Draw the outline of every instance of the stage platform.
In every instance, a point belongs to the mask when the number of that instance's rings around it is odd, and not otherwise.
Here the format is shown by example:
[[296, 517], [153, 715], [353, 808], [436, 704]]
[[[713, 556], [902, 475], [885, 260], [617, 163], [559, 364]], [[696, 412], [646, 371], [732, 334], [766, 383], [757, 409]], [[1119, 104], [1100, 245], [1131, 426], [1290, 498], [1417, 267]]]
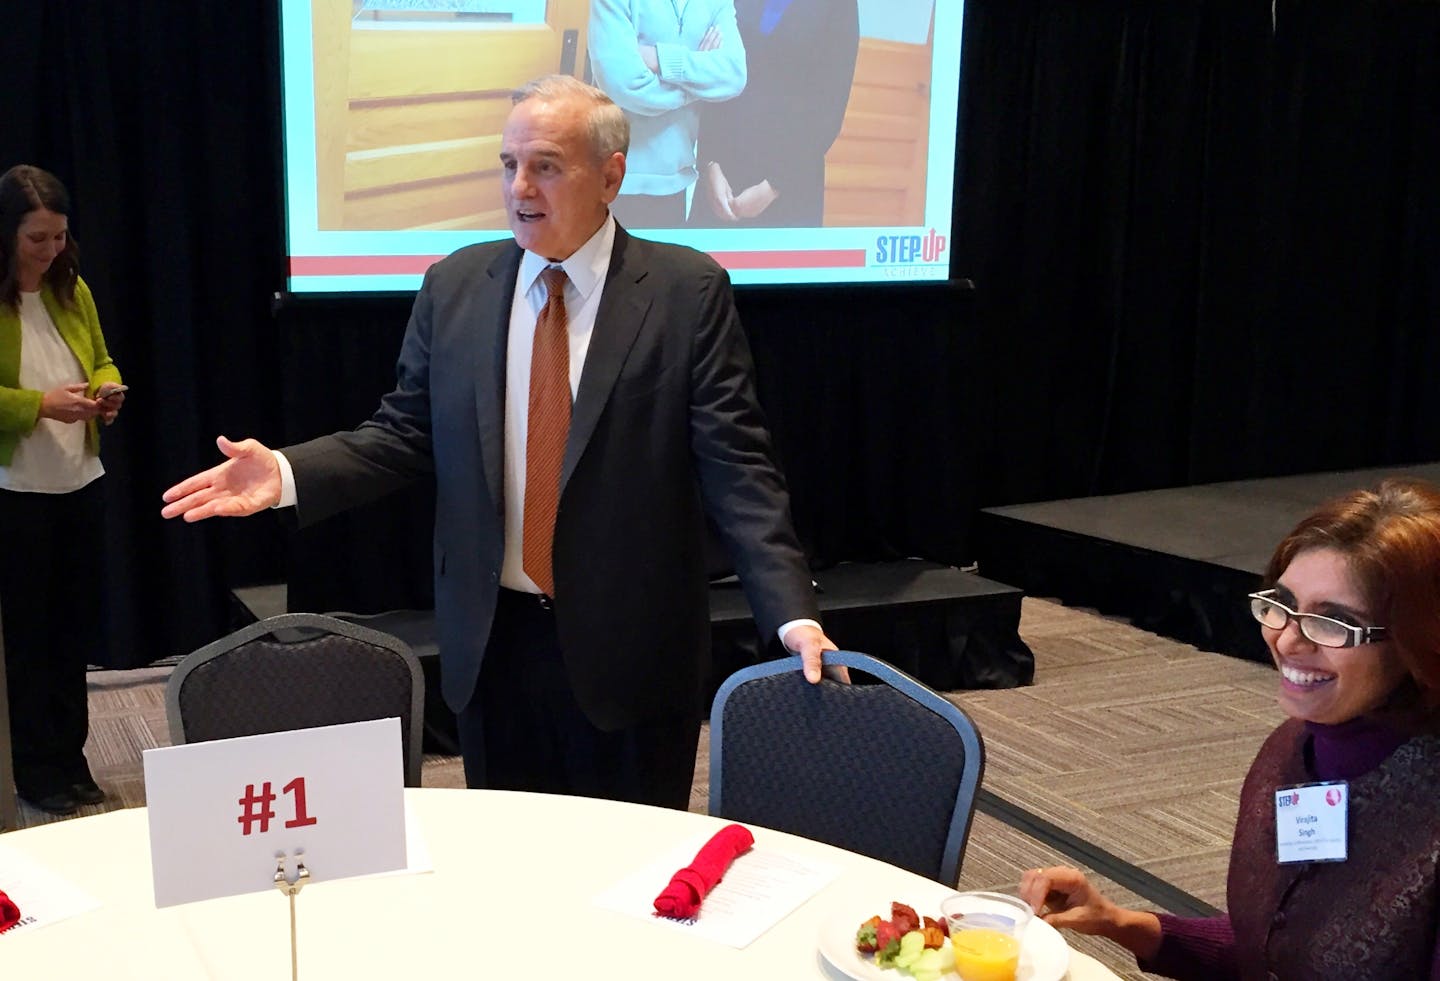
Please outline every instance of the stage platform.
[[1305, 514], [1327, 499], [1350, 490], [1375, 484], [1387, 476], [1413, 476], [1440, 483], [1440, 463], [1240, 481], [984, 509], [976, 524], [976, 553], [984, 574], [1017, 585], [1031, 596], [1056, 597], [1064, 602], [1130, 618], [1137, 626], [1210, 650], [1261, 661], [1269, 659], [1244, 598], [1257, 587], [1273, 548]]
[[[916, 560], [871, 564], [844, 564], [815, 573], [818, 601], [827, 634], [839, 645], [882, 658], [938, 690], [1017, 687], [1033, 681], [1034, 657], [1018, 634], [1023, 591], [962, 569]], [[779, 652], [779, 645], [759, 636], [739, 584], [719, 581], [710, 588], [713, 659], [710, 695], [733, 671]], [[427, 743], [442, 751], [454, 726], [438, 697], [438, 662], [432, 611], [402, 610], [370, 614], [336, 614], [400, 637], [419, 655], [427, 677]], [[287, 611], [286, 586], [277, 584], [234, 589], [235, 626]]]

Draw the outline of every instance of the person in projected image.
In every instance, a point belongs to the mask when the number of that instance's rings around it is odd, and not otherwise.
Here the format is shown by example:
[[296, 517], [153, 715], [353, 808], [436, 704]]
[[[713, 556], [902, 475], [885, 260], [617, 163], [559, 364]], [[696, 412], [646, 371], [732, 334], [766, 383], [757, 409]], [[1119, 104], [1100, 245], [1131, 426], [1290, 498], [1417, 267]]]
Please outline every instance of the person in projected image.
[[519, 89], [501, 139], [502, 188], [513, 239], [468, 247], [431, 266], [416, 298], [398, 362], [396, 387], [361, 427], [274, 452], [254, 440], [218, 442], [228, 460], [165, 491], [162, 515], [193, 520], [292, 505], [305, 525], [433, 474], [437, 493], [434, 539], [435, 612], [444, 697], [456, 714], [467, 783], [473, 787], [567, 793], [686, 808], [691, 788], [709, 660], [710, 633], [704, 544], [707, 513], [723, 537], [762, 631], [801, 656], [810, 682], [844, 669], [822, 669], [822, 651], [836, 649], [821, 630], [807, 565], [790, 523], [788, 497], [754, 391], [750, 358], [725, 271], [699, 251], [632, 238], [608, 212], [626, 172], [627, 118], [604, 93], [567, 76], [550, 76]]
[[[1324, 504], [1281, 541], [1269, 563], [1264, 586], [1247, 600], [1277, 668], [1279, 705], [1291, 718], [1268, 736], [1244, 781], [1229, 866], [1226, 916], [1192, 919], [1125, 909], [1104, 898], [1079, 870], [1061, 867], [1026, 871], [1019, 892], [1052, 925], [1109, 937], [1135, 953], [1143, 970], [1179, 979], [1271, 978], [1440, 979], [1440, 868], [1440, 806], [1435, 802], [1440, 770], [1440, 489], [1416, 481], [1388, 480], [1376, 489], [1356, 492]], [[1331, 820], [1349, 824], [1326, 845]]]
[[736, 26], [733, 0], [592, 0], [587, 34], [591, 65], [596, 82], [624, 111], [631, 125], [631, 145], [624, 184], [611, 209], [619, 222], [631, 228], [679, 228], [685, 224], [688, 192], [697, 178], [695, 150], [700, 103], [732, 99], [746, 87], [746, 52]]
[[689, 218], [692, 226], [820, 227], [824, 217], [825, 156], [840, 132], [851, 92], [859, 44], [859, 17], [857, 0], [735, 0], [738, 29], [746, 51], [748, 79], [744, 93], [729, 101], [703, 107], [698, 147], [700, 175]]
[[63, 815], [105, 800], [83, 754], [88, 730], [86, 664], [101, 640], [98, 584], [103, 576], [103, 506], [98, 424], [114, 422], [125, 401], [120, 373], [110, 358], [89, 287], [79, 275], [77, 244], [69, 232], [70, 199], [59, 179], [39, 168], [21, 164], [0, 175], [0, 528], [6, 556], [0, 563], [0, 601], [16, 789], [20, 797], [40, 810]]

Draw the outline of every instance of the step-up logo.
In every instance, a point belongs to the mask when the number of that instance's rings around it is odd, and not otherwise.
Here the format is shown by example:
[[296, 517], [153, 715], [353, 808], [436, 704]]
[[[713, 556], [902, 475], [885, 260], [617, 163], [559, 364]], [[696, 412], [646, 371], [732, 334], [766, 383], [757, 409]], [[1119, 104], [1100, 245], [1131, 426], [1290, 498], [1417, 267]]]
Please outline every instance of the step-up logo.
[[915, 234], [905, 235], [882, 235], [877, 237], [873, 259], [876, 265], [938, 264], [948, 245], [947, 237], [932, 228], [924, 235]]

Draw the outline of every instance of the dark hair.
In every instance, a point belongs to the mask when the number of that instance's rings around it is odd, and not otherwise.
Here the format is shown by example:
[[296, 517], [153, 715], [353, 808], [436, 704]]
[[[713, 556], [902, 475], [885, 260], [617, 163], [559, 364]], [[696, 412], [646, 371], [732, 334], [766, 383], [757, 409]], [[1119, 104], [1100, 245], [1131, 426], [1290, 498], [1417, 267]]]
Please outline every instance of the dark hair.
[[[60, 180], [45, 170], [29, 165], [16, 165], [0, 176], [0, 301], [18, 309], [20, 290], [18, 276], [16, 248], [20, 226], [27, 215], [42, 208], [67, 217], [70, 213], [69, 195]], [[63, 305], [73, 308], [75, 287], [78, 279], [78, 246], [73, 236], [67, 235], [65, 248], [55, 259], [43, 277]]]
[[1266, 571], [1267, 585], [1273, 585], [1300, 552], [1315, 548], [1331, 548], [1344, 555], [1377, 623], [1387, 628], [1387, 636], [1417, 688], [1425, 710], [1440, 710], [1440, 489], [1423, 481], [1395, 478], [1386, 480], [1373, 490], [1360, 490], [1329, 501], [1303, 520], [1277, 547]]

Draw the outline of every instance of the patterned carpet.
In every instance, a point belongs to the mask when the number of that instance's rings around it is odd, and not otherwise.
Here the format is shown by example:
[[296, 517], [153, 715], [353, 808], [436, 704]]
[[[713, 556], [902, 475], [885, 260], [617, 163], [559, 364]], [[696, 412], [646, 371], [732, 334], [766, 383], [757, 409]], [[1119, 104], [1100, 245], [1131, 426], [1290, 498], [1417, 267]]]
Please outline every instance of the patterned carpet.
[[[1217, 908], [1224, 908], [1225, 871], [1241, 779], [1265, 735], [1282, 719], [1275, 702], [1271, 667], [1200, 651], [1097, 615], [1043, 600], [1026, 599], [1020, 632], [1036, 654], [1036, 684], [1023, 689], [947, 693], [976, 720], [987, 746], [986, 789], [998, 798]], [[141, 751], [170, 743], [164, 708], [166, 668], [91, 673], [91, 737], [87, 749], [94, 773], [111, 798], [80, 813], [144, 805]], [[1024, 868], [1055, 863], [1086, 865], [985, 813], [977, 813], [959, 886], [1013, 891]], [[1105, 942], [1067, 934], [1067, 939], [1127, 978], [1144, 978], [1126, 952]], [[426, 757], [424, 786], [463, 787], [458, 758]], [[704, 811], [707, 801], [708, 743], [703, 734], [690, 809]], [[1155, 904], [1102, 877], [1107, 894], [1120, 903], [1155, 910]], [[58, 820], [21, 804], [21, 826]]]

